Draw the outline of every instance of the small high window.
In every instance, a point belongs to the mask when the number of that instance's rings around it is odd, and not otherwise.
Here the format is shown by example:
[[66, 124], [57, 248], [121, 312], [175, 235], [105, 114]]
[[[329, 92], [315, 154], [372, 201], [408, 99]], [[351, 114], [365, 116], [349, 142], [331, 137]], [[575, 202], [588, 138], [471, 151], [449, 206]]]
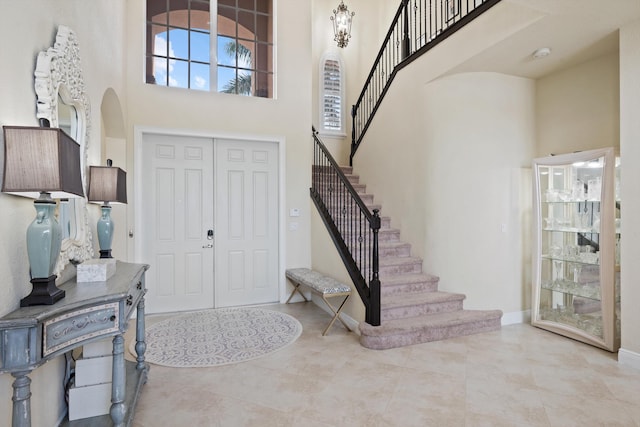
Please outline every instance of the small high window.
[[320, 62], [320, 129], [320, 133], [344, 136], [345, 131], [344, 78], [343, 63], [338, 53], [330, 52], [323, 55]]
[[272, 0], [147, 0], [147, 15], [146, 82], [151, 84], [262, 97], [274, 97], [273, 64], [273, 9]]

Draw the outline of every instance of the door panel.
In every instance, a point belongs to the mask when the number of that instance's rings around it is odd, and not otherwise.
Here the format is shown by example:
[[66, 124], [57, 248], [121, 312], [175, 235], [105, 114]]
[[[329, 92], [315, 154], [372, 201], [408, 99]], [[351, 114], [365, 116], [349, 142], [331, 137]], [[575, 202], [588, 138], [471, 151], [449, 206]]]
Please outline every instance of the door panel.
[[218, 268], [216, 274], [216, 305], [220, 307], [274, 302], [279, 301], [278, 270], [278, 147], [276, 143], [268, 142], [216, 140], [216, 215], [217, 239], [216, 264], [228, 268]]
[[212, 308], [214, 304], [214, 247], [207, 247], [212, 241], [207, 238], [207, 231], [213, 228], [213, 140], [206, 138], [146, 134], [143, 141], [143, 179], [141, 215], [145, 217], [142, 229], [143, 260], [152, 266], [147, 276], [147, 311], [151, 313]]

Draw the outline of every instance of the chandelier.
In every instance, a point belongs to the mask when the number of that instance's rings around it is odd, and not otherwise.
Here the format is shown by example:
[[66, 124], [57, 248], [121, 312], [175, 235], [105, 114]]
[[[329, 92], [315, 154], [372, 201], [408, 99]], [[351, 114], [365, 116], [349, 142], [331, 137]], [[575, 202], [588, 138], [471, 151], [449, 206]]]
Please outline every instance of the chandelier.
[[334, 40], [336, 41], [339, 48], [343, 48], [347, 46], [348, 42], [351, 37], [351, 29], [352, 19], [356, 12], [349, 12], [348, 8], [344, 4], [342, 0], [336, 9], [332, 10], [334, 15], [329, 18], [333, 23], [334, 32], [335, 36]]

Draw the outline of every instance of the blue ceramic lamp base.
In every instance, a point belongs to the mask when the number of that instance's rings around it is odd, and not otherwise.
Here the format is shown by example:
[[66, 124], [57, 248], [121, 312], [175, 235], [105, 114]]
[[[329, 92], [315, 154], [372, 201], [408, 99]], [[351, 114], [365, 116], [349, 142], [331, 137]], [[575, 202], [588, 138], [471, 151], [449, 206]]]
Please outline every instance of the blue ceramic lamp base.
[[33, 288], [31, 293], [20, 301], [21, 307], [37, 305], [51, 305], [65, 297], [65, 291], [56, 287], [55, 282], [57, 277], [54, 272], [61, 246], [61, 229], [54, 215], [56, 204], [51, 198], [49, 193], [43, 192], [34, 204], [37, 213], [36, 217], [27, 230], [27, 250], [29, 259]]
[[112, 258], [111, 251], [111, 246], [113, 238], [114, 223], [111, 217], [111, 207], [106, 201], [101, 207], [102, 215], [97, 224], [97, 231], [100, 249], [100, 258]]

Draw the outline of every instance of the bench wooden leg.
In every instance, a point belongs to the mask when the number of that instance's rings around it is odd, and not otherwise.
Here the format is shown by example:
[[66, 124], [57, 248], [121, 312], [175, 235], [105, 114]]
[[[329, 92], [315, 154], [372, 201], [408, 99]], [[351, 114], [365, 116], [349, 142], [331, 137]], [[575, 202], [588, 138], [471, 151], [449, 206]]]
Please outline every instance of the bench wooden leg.
[[292, 282], [294, 288], [292, 292], [287, 300], [285, 304], [288, 304], [293, 296], [297, 292], [301, 295], [305, 302], [306, 302], [310, 301], [308, 300], [307, 299], [301, 291], [300, 288], [301, 285], [294, 282]]
[[344, 321], [340, 316], [342, 310], [344, 306], [350, 295], [346, 295], [344, 299], [340, 305], [337, 310], [331, 305], [325, 295], [323, 293], [322, 297], [326, 304], [331, 309], [334, 314], [333, 318], [325, 329], [322, 334], [324, 337], [328, 331], [337, 319], [342, 323], [347, 330], [352, 331], [351, 329]]

